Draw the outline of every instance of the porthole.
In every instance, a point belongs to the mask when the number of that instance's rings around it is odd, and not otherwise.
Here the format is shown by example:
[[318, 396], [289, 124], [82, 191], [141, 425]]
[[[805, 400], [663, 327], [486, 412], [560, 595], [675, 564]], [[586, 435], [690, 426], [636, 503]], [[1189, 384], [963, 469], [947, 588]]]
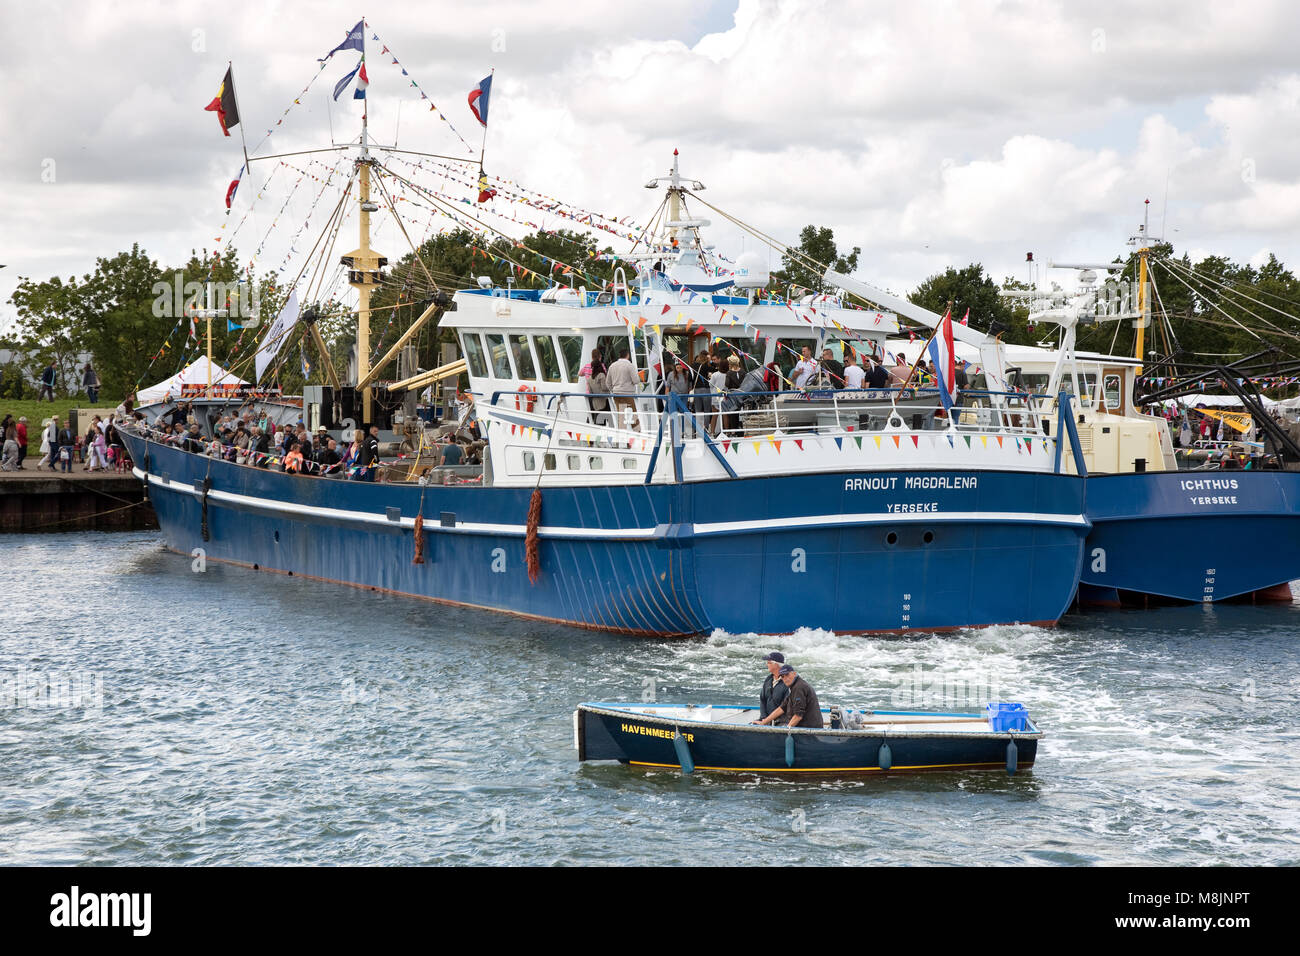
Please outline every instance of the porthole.
[[896, 545], [898, 541], [898, 533], [890, 531], [886, 537], [886, 544], [891, 546]]
[[638, 465], [636, 458], [622, 458], [622, 466], [624, 469], [631, 470], [636, 469]]
[[581, 469], [580, 456], [575, 454], [570, 454], [566, 456], [566, 467], [571, 471], [577, 471]]
[[588, 461], [589, 468], [593, 470], [599, 470], [603, 468], [603, 458], [600, 456], [589, 456]]
[[544, 454], [544, 470], [552, 471], [556, 469], [556, 458], [555, 454], [549, 453]]
[[926, 531], [923, 535], [922, 539], [924, 544], [929, 544], [933, 542], [934, 538], [934, 533], [931, 531]]
[[524, 469], [528, 471], [535, 470], [536, 464], [534, 454], [531, 452], [525, 451], [523, 454], [523, 461]]
[[278, 530], [276, 530], [273, 535], [275, 543], [279, 543], [280, 537]]

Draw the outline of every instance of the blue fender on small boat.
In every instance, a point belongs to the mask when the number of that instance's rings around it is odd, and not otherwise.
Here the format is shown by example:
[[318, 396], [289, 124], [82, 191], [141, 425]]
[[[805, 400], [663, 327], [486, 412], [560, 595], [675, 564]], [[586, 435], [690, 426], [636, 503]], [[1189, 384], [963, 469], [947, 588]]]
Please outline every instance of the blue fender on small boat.
[[888, 771], [892, 765], [892, 752], [887, 742], [882, 742], [878, 754], [878, 765], [881, 770]]
[[689, 745], [678, 728], [674, 735], [674, 748], [683, 774], [692, 774], [694, 770], [694, 765], [690, 750]]
[[795, 760], [795, 746], [794, 739], [792, 734], [787, 734], [785, 745], [785, 760], [788, 767], [793, 767]]
[[1008, 742], [1006, 750], [1006, 767], [1008, 775], [1014, 775], [1017, 769], [1018, 759], [1018, 749], [1015, 740], [1013, 739]]

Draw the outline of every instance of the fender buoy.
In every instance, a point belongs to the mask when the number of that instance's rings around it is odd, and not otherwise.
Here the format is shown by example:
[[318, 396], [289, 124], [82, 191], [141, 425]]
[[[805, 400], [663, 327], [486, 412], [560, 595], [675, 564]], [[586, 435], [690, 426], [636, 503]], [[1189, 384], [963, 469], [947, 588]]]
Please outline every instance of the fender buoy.
[[535, 406], [537, 399], [537, 395], [536, 390], [525, 385], [518, 388], [516, 396], [516, 406], [517, 410], [532, 412]]
[[689, 746], [679, 729], [675, 729], [673, 744], [682, 774], [688, 775], [693, 773], [694, 765]]

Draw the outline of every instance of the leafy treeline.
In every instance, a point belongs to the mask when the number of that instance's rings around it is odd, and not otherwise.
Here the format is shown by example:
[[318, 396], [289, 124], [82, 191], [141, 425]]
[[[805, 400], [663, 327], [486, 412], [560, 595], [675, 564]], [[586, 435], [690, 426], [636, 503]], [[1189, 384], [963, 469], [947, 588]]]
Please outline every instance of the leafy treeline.
[[[204, 351], [202, 322], [197, 342], [189, 338], [189, 324], [175, 304], [175, 285], [212, 280], [232, 284], [236, 278], [236, 250], [217, 262], [194, 253], [179, 269], [163, 267], [138, 246], [96, 262], [94, 271], [79, 278], [22, 279], [11, 300], [19, 316], [14, 332], [3, 344], [27, 355], [23, 369], [5, 368], [4, 388], [25, 380], [29, 391], [47, 360], [64, 370], [68, 382], [80, 382], [74, 367], [77, 354], [91, 353], [106, 395], [121, 395], [171, 374]], [[1277, 346], [1282, 354], [1300, 354], [1299, 280], [1274, 257], [1259, 269], [1216, 256], [1193, 265], [1186, 255], [1177, 260], [1170, 245], [1156, 245], [1152, 252], [1155, 287], [1169, 322], [1156, 321], [1146, 334], [1146, 348], [1163, 354], [1175, 350], [1200, 363]], [[371, 358], [381, 356], [427, 304], [433, 291], [473, 287], [483, 275], [499, 287], [542, 288], [554, 281], [593, 288], [612, 282], [619, 262], [606, 258], [591, 235], [567, 230], [534, 233], [519, 240], [499, 239], [487, 246], [483, 237], [459, 228], [430, 238], [420, 245], [419, 263], [411, 253], [394, 260], [372, 302]], [[971, 326], [985, 330], [994, 321], [1005, 327], [1004, 342], [1030, 344], [1055, 338], [1053, 328], [1031, 328], [1024, 304], [999, 296], [999, 287], [977, 262], [930, 276], [911, 293], [910, 300], [940, 314], [950, 305], [958, 319], [969, 309]], [[841, 253], [829, 228], [807, 225], [800, 233], [799, 255], [786, 255], [769, 288], [783, 295], [791, 285], [824, 292], [820, 274], [807, 260], [851, 273], [859, 267], [860, 248]], [[320, 316], [319, 326], [339, 375], [344, 375], [355, 338], [355, 319], [341, 301], [302, 302]], [[251, 380], [250, 360], [262, 330], [228, 330], [224, 319], [213, 322], [216, 360]], [[1079, 348], [1131, 355], [1134, 331], [1130, 322], [1102, 322], [1079, 329]], [[431, 325], [415, 339], [419, 366], [429, 369], [441, 363], [440, 344], [453, 340], [450, 334]], [[295, 338], [283, 351], [278, 377], [285, 390], [297, 391], [304, 382], [300, 358], [304, 348]], [[268, 274], [257, 280], [263, 329], [274, 315], [285, 293]], [[310, 381], [325, 382], [321, 361], [309, 344]], [[1002, 289], [1026, 289], [1026, 283], [1008, 276]], [[160, 307], [160, 289], [165, 286], [169, 300]], [[1135, 276], [1132, 256], [1123, 276]]]

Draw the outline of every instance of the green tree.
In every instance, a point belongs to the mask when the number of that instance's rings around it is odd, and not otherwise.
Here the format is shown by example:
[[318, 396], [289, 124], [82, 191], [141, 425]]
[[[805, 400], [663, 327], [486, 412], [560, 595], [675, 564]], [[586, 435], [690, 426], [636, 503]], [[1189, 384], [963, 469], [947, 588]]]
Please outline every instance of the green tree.
[[841, 255], [834, 241], [833, 231], [827, 227], [819, 227], [809, 224], [800, 231], [800, 243], [793, 249], [797, 254], [785, 253], [782, 258], [782, 268], [772, 273], [773, 285], [781, 287], [782, 292], [791, 285], [819, 293], [829, 291], [829, 286], [822, 280], [826, 267], [833, 267], [835, 271], [849, 275], [857, 268], [861, 249], [855, 246], [847, 255]]
[[[995, 321], [1005, 329], [1001, 334], [1002, 341], [1012, 344], [1034, 344], [1035, 338], [1027, 323], [1028, 310], [1020, 306], [1015, 306], [999, 295], [999, 286], [985, 273], [981, 264], [973, 263], [961, 269], [951, 267], [924, 280], [908, 298], [913, 303], [941, 316], [951, 306], [954, 321], [960, 321], [969, 310], [968, 324], [973, 328], [988, 330]], [[1009, 277], [1005, 284], [1008, 288], [1025, 289], [1027, 285]]]

